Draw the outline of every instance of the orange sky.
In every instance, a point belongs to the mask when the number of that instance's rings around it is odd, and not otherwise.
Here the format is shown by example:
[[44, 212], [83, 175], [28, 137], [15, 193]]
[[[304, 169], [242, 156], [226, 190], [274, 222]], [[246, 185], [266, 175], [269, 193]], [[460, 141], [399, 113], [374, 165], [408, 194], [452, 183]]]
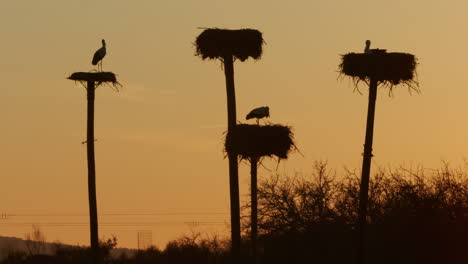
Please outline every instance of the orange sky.
[[[372, 47], [415, 54], [420, 61], [417, 70], [422, 94], [409, 95], [406, 88], [396, 87], [392, 98], [382, 88], [377, 101], [373, 168], [380, 166], [421, 164], [436, 169], [444, 159], [455, 165], [463, 163], [467, 147], [468, 117], [464, 114], [468, 95], [468, 76], [465, 72], [468, 49], [466, 1], [415, 0], [411, 1], [295, 1], [291, 3], [264, 0], [252, 1], [187, 0], [183, 1], [72, 1], [47, 0], [43, 1], [3, 1], [0, 11], [1, 53], [0, 66], [2, 89], [0, 100], [1, 175], [0, 212], [9, 214], [8, 219], [0, 219], [0, 235], [23, 237], [33, 223], [41, 225], [48, 239], [75, 244], [88, 244], [86, 147], [80, 143], [85, 139], [86, 101], [84, 88], [66, 79], [72, 72], [93, 70], [90, 61], [102, 38], [107, 40], [108, 54], [104, 61], [104, 70], [116, 72], [124, 87], [118, 94], [108, 87], [100, 87], [96, 94], [96, 154], [98, 205], [101, 224], [100, 237], [116, 235], [121, 246], [136, 247], [136, 231], [152, 230], [153, 242], [160, 246], [192, 229], [222, 234], [226, 233], [229, 207], [227, 163], [223, 155], [223, 133], [226, 129], [226, 105], [224, 76], [219, 61], [203, 61], [194, 55], [193, 42], [203, 27], [254, 28], [263, 32], [266, 43], [262, 60], [235, 63], [237, 107], [239, 122], [254, 107], [269, 105], [271, 110], [270, 121], [293, 126], [299, 149], [305, 155], [294, 154], [289, 161], [282, 162], [277, 170], [289, 174], [310, 172], [315, 159], [328, 159], [331, 168], [339, 170], [344, 166], [360, 169], [368, 94], [353, 93], [353, 84], [346, 78], [338, 78], [339, 55], [348, 52], [362, 52], [366, 38], [372, 40]], [[240, 172], [241, 194], [248, 193], [248, 165], [242, 164]], [[277, 163], [267, 162], [264, 166], [274, 171]], [[271, 172], [260, 168], [259, 177], [265, 177]], [[194, 222], [211, 222], [207, 225], [187, 225]]]

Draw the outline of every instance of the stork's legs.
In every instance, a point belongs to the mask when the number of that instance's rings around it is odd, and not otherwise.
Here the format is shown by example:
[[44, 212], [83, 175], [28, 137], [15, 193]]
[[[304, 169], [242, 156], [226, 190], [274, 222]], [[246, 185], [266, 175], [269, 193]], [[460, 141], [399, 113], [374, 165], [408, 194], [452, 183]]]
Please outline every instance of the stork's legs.
[[[102, 64], [102, 60], [98, 62], [97, 65], [97, 72], [102, 72], [102, 67], [103, 69]], [[95, 68], [94, 70], [96, 70]]]

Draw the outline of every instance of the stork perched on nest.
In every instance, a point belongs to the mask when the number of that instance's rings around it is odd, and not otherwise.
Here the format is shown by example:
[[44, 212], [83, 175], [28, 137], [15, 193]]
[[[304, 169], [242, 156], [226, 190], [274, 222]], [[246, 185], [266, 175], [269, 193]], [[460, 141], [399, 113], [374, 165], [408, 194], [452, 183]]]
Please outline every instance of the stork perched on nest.
[[257, 124], [259, 123], [259, 119], [267, 117], [271, 116], [270, 115], [268, 106], [263, 106], [265, 107], [259, 107], [254, 109], [247, 114], [246, 119], [248, 120], [254, 118], [256, 118]]
[[[101, 72], [102, 70], [102, 61], [106, 54], [106, 43], [104, 39], [102, 39], [102, 47], [95, 52], [92, 61], [92, 65], [96, 65], [99, 63], [101, 67]], [[98, 71], [99, 69], [99, 64], [98, 66]]]
[[371, 42], [370, 40], [366, 40], [366, 45], [364, 51], [365, 54], [371, 54], [386, 53], [386, 49], [370, 49]]

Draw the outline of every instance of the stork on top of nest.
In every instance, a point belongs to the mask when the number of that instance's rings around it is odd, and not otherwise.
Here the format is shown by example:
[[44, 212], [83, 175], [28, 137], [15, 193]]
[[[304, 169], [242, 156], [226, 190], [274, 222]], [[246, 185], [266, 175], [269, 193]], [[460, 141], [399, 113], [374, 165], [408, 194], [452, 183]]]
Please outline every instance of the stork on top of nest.
[[[92, 61], [92, 65], [98, 65], [98, 71], [102, 71], [102, 61], [106, 54], [106, 43], [104, 39], [102, 39], [102, 47], [100, 48], [94, 53]], [[99, 66], [100, 66], [100, 70], [99, 70]]]
[[408, 87], [410, 91], [414, 91], [419, 92], [418, 85], [416, 78], [416, 71], [417, 59], [413, 54], [396, 52], [387, 52], [383, 49], [370, 49], [371, 41], [366, 41], [366, 48], [364, 49], [364, 53], [349, 53], [342, 55], [342, 61], [339, 66], [341, 74], [349, 76], [354, 80], [356, 86], [361, 81], [368, 83], [372, 79], [389, 87], [391, 92], [394, 85], [402, 84]]
[[266, 117], [269, 117], [270, 115], [268, 106], [262, 106], [264, 107], [259, 107], [254, 109], [247, 114], [246, 117], [247, 120], [254, 118], [256, 118], [257, 124], [259, 124], [259, 120]]
[[375, 54], [386, 53], [386, 49], [370, 49], [371, 42], [370, 40], [366, 40], [366, 45], [364, 51], [365, 54]]
[[297, 149], [294, 140], [294, 136], [291, 127], [277, 124], [273, 125], [269, 124], [268, 125], [242, 124], [237, 124], [232, 130], [227, 132], [225, 143], [225, 151], [232, 154], [239, 155], [241, 159], [246, 159], [276, 156], [279, 159], [287, 159], [289, 153], [293, 150]]

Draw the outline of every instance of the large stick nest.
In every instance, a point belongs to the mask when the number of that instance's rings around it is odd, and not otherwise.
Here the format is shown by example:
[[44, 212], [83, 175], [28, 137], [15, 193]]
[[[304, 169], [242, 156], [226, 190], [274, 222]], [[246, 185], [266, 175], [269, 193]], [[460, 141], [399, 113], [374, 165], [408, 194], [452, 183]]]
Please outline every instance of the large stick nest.
[[242, 124], [238, 124], [230, 131], [228, 131], [225, 142], [225, 150], [227, 153], [239, 155], [242, 159], [259, 158], [266, 156], [276, 156], [280, 159], [287, 159], [288, 155], [295, 147], [293, 136], [293, 134], [290, 127], [281, 125], [262, 125]]
[[117, 81], [116, 76], [113, 72], [76, 72], [72, 74], [66, 79], [68, 79], [76, 81], [79, 81], [84, 87], [88, 87], [84, 84], [89, 81], [97, 83], [95, 87], [97, 87], [103, 83], [111, 83], [116, 90], [117, 91], [119, 90], [119, 86], [123, 86]]
[[231, 30], [225, 29], [211, 28], [203, 31], [197, 38], [195, 43], [196, 47], [196, 55], [200, 56], [204, 59], [208, 58], [211, 59], [221, 59], [225, 56], [231, 55], [244, 62], [248, 57], [252, 57], [254, 59], [259, 59], [262, 54], [262, 46], [264, 42], [261, 31], [250, 29]]
[[106, 82], [110, 82], [114, 84], [118, 84], [115, 73], [110, 72], [76, 72], [67, 78], [68, 79], [76, 81], [92, 81], [101, 83]]
[[417, 83], [415, 80], [415, 70], [417, 63], [414, 55], [406, 53], [398, 53], [394, 52], [390, 53], [382, 52], [378, 52], [369, 54], [361, 53], [349, 53], [342, 56], [342, 63], [339, 65], [341, 73], [354, 78], [356, 82], [363, 81], [367, 82], [374, 78], [377, 81], [391, 86], [403, 83], [410, 87]]

